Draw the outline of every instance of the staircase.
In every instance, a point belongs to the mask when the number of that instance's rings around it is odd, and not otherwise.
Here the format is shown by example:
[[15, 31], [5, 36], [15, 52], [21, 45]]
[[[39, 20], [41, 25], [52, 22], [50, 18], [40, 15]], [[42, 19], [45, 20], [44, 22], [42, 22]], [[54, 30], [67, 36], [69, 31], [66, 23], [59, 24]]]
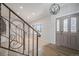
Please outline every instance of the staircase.
[[40, 33], [39, 33], [30, 25], [25, 21], [24, 20], [23, 18], [22, 18], [17, 14], [10, 8], [5, 4], [4, 3], [0, 3], [0, 55], [8, 56], [6, 55], [11, 56], [9, 55], [16, 56], [20, 56], [18, 55], [25, 56], [23, 55], [28, 56], [38, 56], [38, 40], [40, 36]]

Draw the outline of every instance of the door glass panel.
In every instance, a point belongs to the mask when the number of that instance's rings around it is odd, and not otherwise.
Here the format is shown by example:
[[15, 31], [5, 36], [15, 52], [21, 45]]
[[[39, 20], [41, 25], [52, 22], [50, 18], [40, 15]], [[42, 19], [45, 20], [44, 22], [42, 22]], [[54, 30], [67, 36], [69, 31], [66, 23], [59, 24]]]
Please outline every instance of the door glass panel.
[[68, 31], [68, 19], [64, 19], [63, 24], [63, 31], [66, 32]]
[[76, 17], [72, 17], [71, 20], [71, 32], [76, 32]]
[[57, 31], [59, 31], [60, 25], [59, 24], [59, 20], [57, 20]]

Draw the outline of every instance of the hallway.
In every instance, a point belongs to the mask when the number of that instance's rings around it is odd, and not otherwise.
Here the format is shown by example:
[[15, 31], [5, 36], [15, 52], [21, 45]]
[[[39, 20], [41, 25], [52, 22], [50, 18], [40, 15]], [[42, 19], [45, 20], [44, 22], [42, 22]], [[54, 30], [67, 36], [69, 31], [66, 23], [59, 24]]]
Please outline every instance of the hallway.
[[52, 3], [54, 4], [50, 3], [24, 3], [26, 4], [22, 3], [23, 4], [17, 3], [11, 3], [13, 4], [5, 3], [0, 3], [0, 56], [25, 56], [23, 55], [28, 56], [78, 56], [79, 54], [79, 3]]

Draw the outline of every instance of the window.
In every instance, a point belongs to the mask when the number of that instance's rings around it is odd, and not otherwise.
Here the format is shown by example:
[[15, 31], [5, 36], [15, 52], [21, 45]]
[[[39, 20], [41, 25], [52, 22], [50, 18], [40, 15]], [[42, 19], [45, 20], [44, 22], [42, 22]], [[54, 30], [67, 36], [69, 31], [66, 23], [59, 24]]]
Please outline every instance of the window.
[[68, 19], [64, 19], [63, 26], [63, 31], [66, 32], [68, 31]]
[[76, 17], [72, 17], [71, 20], [71, 32], [76, 32]]
[[59, 21], [59, 20], [57, 20], [57, 31], [59, 31], [59, 26], [60, 28]]
[[32, 26], [39, 32], [41, 32], [41, 26], [43, 25], [39, 24], [36, 24]]

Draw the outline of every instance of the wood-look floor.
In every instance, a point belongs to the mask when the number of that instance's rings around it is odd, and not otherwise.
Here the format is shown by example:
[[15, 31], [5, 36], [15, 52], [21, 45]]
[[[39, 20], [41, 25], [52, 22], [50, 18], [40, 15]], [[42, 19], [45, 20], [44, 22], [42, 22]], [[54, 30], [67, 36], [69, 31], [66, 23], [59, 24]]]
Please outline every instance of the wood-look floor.
[[[78, 50], [73, 50], [73, 49], [65, 48], [65, 47], [60, 47], [60, 46], [57, 46], [53, 44], [49, 44], [49, 42], [47, 42], [46, 40], [43, 40], [41, 39], [39, 40], [39, 44], [38, 43], [39, 47], [38, 47], [39, 50], [38, 51], [39, 51], [39, 56], [78, 56], [79, 55], [79, 51]], [[4, 51], [2, 49], [0, 49], [0, 55], [7, 55], [8, 52], [7, 51], [5, 52], [5, 50]], [[30, 50], [31, 52], [30, 53], [32, 53], [33, 51], [32, 51], [32, 43], [30, 43], [30, 47], [31, 49]], [[10, 53], [10, 55], [12, 54], [12, 57], [13, 55], [19, 55], [20, 54]], [[6, 47], [7, 45], [6, 45], [7, 43], [6, 44], [1, 44]], [[28, 44], [26, 43], [26, 49]], [[36, 47], [34, 48], [35, 51], [34, 52], [37, 53], [35, 52], [36, 51], [35, 49], [36, 49]], [[31, 42], [33, 41], [30, 40]], [[27, 50], [25, 52], [27, 52]], [[35, 53], [34, 55], [36, 55]], [[36, 46], [36, 44], [35, 45]], [[36, 41], [36, 40], [35, 40]], [[31, 55], [31, 54], [30, 54]]]
[[42, 56], [43, 55], [44, 56], [78, 56], [79, 55], [79, 51], [78, 50], [74, 50], [69, 48], [62, 47], [51, 44], [47, 44], [49, 45], [45, 45], [43, 48]]

